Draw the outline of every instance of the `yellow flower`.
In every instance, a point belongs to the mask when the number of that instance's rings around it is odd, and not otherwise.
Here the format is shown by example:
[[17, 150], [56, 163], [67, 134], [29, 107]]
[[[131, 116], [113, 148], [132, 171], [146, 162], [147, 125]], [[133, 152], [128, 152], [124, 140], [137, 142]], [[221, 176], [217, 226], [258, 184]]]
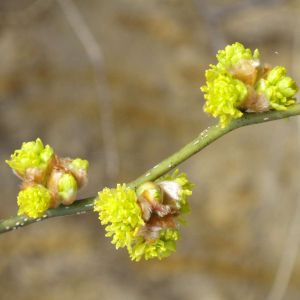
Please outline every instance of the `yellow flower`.
[[40, 138], [34, 141], [23, 143], [21, 149], [15, 150], [14, 154], [11, 155], [11, 160], [6, 160], [6, 162], [16, 173], [22, 177], [24, 176], [27, 169], [35, 168], [44, 171], [48, 168], [50, 162], [53, 157], [54, 153], [52, 148], [48, 145], [44, 146]]
[[270, 110], [268, 109], [284, 110], [289, 106], [295, 103], [294, 97], [298, 89], [294, 80], [290, 77], [285, 76], [287, 70], [279, 65], [267, 73], [269, 66], [261, 66], [259, 59], [260, 54], [257, 49], [253, 52], [239, 43], [226, 46], [224, 50], [219, 50], [217, 54], [218, 63], [215, 65], [211, 65], [205, 74], [206, 78], [206, 85], [200, 88], [205, 93], [204, 97], [206, 100], [204, 107], [204, 111], [211, 115], [220, 119], [220, 124], [222, 128], [226, 127], [232, 120], [242, 117], [243, 112], [262, 112]]
[[98, 198], [95, 202], [94, 211], [99, 212], [99, 218], [102, 225], [106, 225], [107, 237], [112, 237], [112, 243], [116, 245], [116, 248], [130, 247], [136, 235], [138, 230], [144, 223], [141, 213], [141, 210], [137, 202], [137, 198], [134, 190], [124, 185], [118, 184], [115, 189], [104, 188], [98, 195]]
[[[247, 95], [247, 87], [241, 80], [235, 79], [230, 75], [224, 75], [222, 74], [216, 75], [211, 75], [211, 69], [206, 72], [207, 81], [207, 85], [200, 88], [205, 93], [204, 97], [206, 101], [204, 108], [204, 111], [210, 114], [215, 117], [220, 117], [220, 122], [222, 128], [228, 125], [232, 119], [239, 118], [244, 114], [239, 110], [239, 107]], [[211, 76], [215, 77], [211, 80]]]
[[51, 195], [49, 191], [44, 187], [41, 185], [36, 185], [27, 188], [19, 192], [17, 200], [18, 206], [19, 206], [18, 215], [24, 215], [24, 214], [32, 218], [34, 218], [41, 217], [44, 213], [49, 207], [51, 202]]
[[161, 229], [159, 233], [159, 237], [155, 239], [151, 240], [146, 240], [143, 236], [138, 237], [132, 247], [128, 249], [130, 256], [131, 260], [137, 261], [141, 260], [144, 256], [145, 260], [147, 260], [154, 258], [158, 258], [160, 260], [164, 258], [169, 256], [171, 253], [176, 251], [176, 242], [179, 238], [179, 233], [178, 229]]
[[298, 90], [298, 87], [295, 81], [290, 77], [286, 76], [286, 69], [281, 66], [276, 66], [270, 71], [265, 79], [261, 79], [257, 84], [256, 90], [260, 93], [262, 93], [266, 96], [269, 101], [272, 108], [276, 110], [286, 110], [288, 106], [295, 104], [295, 99], [294, 97]]
[[176, 250], [176, 242], [179, 238], [178, 222], [183, 223], [182, 216], [189, 210], [187, 198], [192, 192], [192, 186], [185, 173], [179, 174], [177, 169], [174, 173], [165, 175], [156, 182], [147, 182], [142, 184], [137, 188], [137, 192], [123, 184], [123, 185], [118, 184], [115, 189], [104, 188], [95, 202], [94, 207], [94, 211], [99, 212], [99, 218], [102, 225], [106, 225], [107, 237], [112, 237], [112, 242], [118, 248], [126, 247], [132, 260], [137, 261], [143, 258], [147, 260], [154, 258], [161, 259], [168, 256]]
[[217, 68], [221, 70], [228, 70], [230, 67], [239, 63], [242, 61], [249, 60], [258, 60], [260, 55], [260, 54], [257, 48], [252, 55], [252, 51], [248, 48], [246, 48], [240, 43], [237, 42], [231, 45], [227, 45], [224, 50], [219, 50], [216, 56], [218, 61]]

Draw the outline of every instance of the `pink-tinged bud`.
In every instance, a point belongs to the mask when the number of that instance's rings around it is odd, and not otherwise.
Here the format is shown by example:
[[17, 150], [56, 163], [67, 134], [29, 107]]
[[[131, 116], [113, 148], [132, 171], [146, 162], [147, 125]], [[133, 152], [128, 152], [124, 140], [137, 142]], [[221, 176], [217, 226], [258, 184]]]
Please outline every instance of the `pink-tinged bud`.
[[78, 188], [80, 188], [87, 184], [88, 180], [88, 176], [87, 171], [88, 173], [89, 161], [78, 158], [74, 159], [67, 158], [63, 158], [61, 159], [60, 160], [60, 165], [65, 169], [72, 173], [76, 180], [78, 185]]

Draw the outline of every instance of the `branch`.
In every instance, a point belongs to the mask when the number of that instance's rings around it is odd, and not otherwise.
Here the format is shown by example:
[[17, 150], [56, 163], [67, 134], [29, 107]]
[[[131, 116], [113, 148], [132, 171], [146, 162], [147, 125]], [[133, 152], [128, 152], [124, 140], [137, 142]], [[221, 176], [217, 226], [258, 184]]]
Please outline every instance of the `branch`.
[[[147, 181], [152, 181], [160, 177], [174, 168], [195, 154], [199, 152], [207, 146], [219, 138], [233, 130], [241, 127], [256, 124], [282, 119], [294, 116], [300, 115], [300, 104], [296, 104], [283, 111], [272, 111], [264, 113], [245, 113], [242, 118], [234, 120], [226, 128], [220, 128], [219, 125], [215, 125], [206, 129], [199, 134], [195, 139], [175, 153], [157, 165], [152, 168], [132, 182], [128, 184], [132, 189]], [[93, 203], [96, 198], [94, 197], [79, 200], [69, 206], [64, 206], [62, 205], [54, 209], [50, 209], [40, 218], [33, 219], [23, 216], [14, 216], [0, 221], [0, 233], [4, 233], [21, 227], [53, 217], [80, 214], [93, 211]]]

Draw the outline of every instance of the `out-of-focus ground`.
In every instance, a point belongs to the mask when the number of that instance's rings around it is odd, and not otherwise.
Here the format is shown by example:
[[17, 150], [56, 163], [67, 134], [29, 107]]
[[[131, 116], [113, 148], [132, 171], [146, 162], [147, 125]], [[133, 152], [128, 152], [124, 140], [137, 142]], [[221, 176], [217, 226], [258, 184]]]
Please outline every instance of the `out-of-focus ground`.
[[[54, 147], [60, 156], [83, 157], [90, 160], [90, 180], [80, 197], [94, 195], [106, 184], [113, 185], [117, 182], [129, 182], [192, 139], [204, 128], [216, 121], [202, 113], [203, 96], [198, 87], [204, 83], [204, 71], [210, 63], [215, 63], [215, 51], [226, 43], [241, 41], [252, 49], [260, 48], [263, 61], [288, 67], [292, 75], [300, 81], [299, 21], [300, 13], [300, 1], [245, 1], [113, 0], [75, 0], [76, 4], [101, 48], [104, 64], [101, 69], [100, 88], [113, 104], [115, 135], [120, 162], [118, 175], [112, 180], [108, 180], [105, 171], [105, 153], [101, 131], [103, 112], [103, 106], [95, 85], [95, 70], [57, 1], [1, 0], [0, 5], [0, 176], [1, 203], [0, 218], [16, 214], [16, 198], [19, 182], [4, 162], [21, 143], [39, 137]], [[266, 299], [273, 284], [299, 198], [300, 134], [296, 118], [240, 129], [225, 136], [182, 165], [181, 170], [187, 172], [196, 185], [191, 201], [191, 211], [176, 253], [166, 260], [131, 263], [125, 251], [117, 251], [104, 236], [104, 231], [94, 214], [53, 219], [18, 230], [0, 236], [0, 299], [32, 300], [69, 299], [163, 299], [250, 300]], [[300, 299], [300, 259], [295, 261], [291, 278], [283, 299], [296, 300]]]

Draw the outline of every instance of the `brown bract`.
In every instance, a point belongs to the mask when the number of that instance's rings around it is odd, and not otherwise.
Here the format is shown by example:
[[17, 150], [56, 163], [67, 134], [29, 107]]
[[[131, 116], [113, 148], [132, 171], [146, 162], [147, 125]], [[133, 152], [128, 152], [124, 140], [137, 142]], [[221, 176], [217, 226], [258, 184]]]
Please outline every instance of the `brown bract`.
[[148, 222], [143, 226], [139, 229], [138, 236], [142, 236], [148, 241], [155, 240], [160, 237], [159, 236], [161, 230], [164, 229], [176, 229], [177, 225], [175, 220], [174, 215], [170, 214], [163, 217], [160, 217], [156, 215], [152, 215]]
[[257, 79], [258, 72], [259, 62], [258, 60], [242, 60], [237, 64], [233, 66], [229, 69], [229, 73], [233, 75], [234, 78], [238, 79], [248, 85], [254, 85]]
[[271, 66], [267, 64], [261, 65], [258, 60], [243, 60], [230, 68], [229, 73], [235, 78], [243, 82], [246, 86], [248, 91], [247, 96], [244, 100], [239, 106], [239, 109], [246, 112], [264, 112], [269, 111], [270, 107], [269, 101], [265, 95], [255, 91], [255, 86], [257, 82], [261, 79], [266, 77], [268, 73], [271, 69]]
[[252, 86], [247, 86], [248, 94], [246, 98], [242, 104], [240, 105], [240, 109], [245, 111], [248, 112], [265, 112], [269, 110], [269, 101], [264, 94], [258, 94]]
[[[164, 184], [148, 182], [144, 184], [146, 187], [159, 189], [161, 194], [161, 198], [157, 200], [150, 191], [146, 188], [138, 195], [137, 200], [142, 212], [142, 217], [146, 224], [140, 228], [138, 234], [139, 236], [143, 236], [146, 240], [153, 240], [159, 237], [159, 234], [162, 229], [173, 229], [177, 227], [176, 218], [179, 213], [179, 208], [176, 204], [177, 198], [179, 194], [177, 190], [174, 187], [175, 182], [169, 181], [165, 181]], [[172, 187], [168, 189], [168, 183]]]

